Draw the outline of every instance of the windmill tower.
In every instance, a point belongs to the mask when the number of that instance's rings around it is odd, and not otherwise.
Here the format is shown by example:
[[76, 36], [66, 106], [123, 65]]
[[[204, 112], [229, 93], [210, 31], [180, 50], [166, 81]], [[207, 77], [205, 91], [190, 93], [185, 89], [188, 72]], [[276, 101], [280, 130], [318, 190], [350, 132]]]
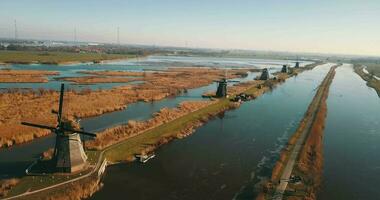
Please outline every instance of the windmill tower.
[[298, 56], [297, 55], [297, 60], [295, 64], [295, 68], [299, 68], [300, 66], [300, 64]]
[[216, 94], [216, 97], [221, 98], [227, 97], [228, 93], [227, 95], [227, 86], [228, 82], [240, 82], [238, 81], [227, 80], [227, 69], [225, 72], [225, 77], [218, 81], [214, 81], [218, 83]]
[[287, 73], [288, 71], [288, 66], [285, 64], [284, 64], [281, 70], [281, 73]]
[[52, 112], [57, 114], [57, 126], [53, 127], [42, 125], [25, 122], [22, 122], [23, 125], [35, 127], [44, 129], [48, 129], [56, 134], [56, 140], [53, 157], [53, 161], [55, 162], [56, 171], [59, 172], [71, 173], [79, 171], [83, 169], [86, 165], [87, 157], [84, 151], [82, 142], [79, 134], [96, 137], [96, 134], [86, 132], [79, 130], [75, 130], [71, 121], [63, 120], [62, 110], [63, 111], [64, 84], [62, 84], [61, 87], [59, 103], [59, 108], [58, 112]]
[[264, 68], [262, 71], [262, 73], [259, 79], [262, 80], [268, 80], [269, 78], [269, 72], [267, 68]]

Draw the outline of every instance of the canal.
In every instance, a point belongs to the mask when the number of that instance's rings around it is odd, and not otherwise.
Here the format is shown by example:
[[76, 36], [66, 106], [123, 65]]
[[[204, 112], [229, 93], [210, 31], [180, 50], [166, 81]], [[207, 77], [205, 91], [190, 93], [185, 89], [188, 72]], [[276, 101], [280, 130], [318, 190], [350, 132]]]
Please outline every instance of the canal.
[[259, 181], [269, 177], [273, 166], [278, 157], [280, 150], [297, 127], [313, 96], [317, 87], [333, 64], [325, 64], [310, 71], [306, 71], [295, 77], [291, 78], [277, 88], [253, 101], [244, 103], [239, 109], [226, 112], [196, 130], [194, 134], [184, 139], [174, 141], [157, 150], [157, 157], [145, 164], [135, 162], [128, 164], [118, 164], [108, 167], [103, 181], [105, 186], [90, 199], [104, 199], [111, 195], [115, 198], [127, 197], [132, 199], [253, 199], [256, 195], [255, 186]]
[[324, 168], [322, 189], [319, 194], [319, 199], [378, 199], [380, 196], [380, 190], [376, 187], [380, 180], [380, 158], [379, 154], [380, 148], [380, 100], [375, 90], [367, 86], [365, 81], [360, 78], [353, 70], [351, 65], [345, 65], [338, 68], [336, 75], [332, 83], [328, 100], [328, 111], [327, 120], [324, 137]]

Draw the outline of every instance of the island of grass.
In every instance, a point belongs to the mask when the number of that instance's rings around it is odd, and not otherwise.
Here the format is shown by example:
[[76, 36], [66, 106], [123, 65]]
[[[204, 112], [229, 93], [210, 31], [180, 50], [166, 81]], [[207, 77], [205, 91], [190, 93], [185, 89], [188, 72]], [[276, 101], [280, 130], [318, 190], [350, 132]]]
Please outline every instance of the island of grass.
[[95, 53], [78, 53], [66, 52], [44, 51], [10, 51], [0, 50], [0, 63], [13, 64], [62, 64], [81, 63], [85, 63], [90, 62], [95, 63], [99, 63], [103, 61], [111, 60], [134, 58], [136, 57], [136, 55], [128, 54], [117, 54]]

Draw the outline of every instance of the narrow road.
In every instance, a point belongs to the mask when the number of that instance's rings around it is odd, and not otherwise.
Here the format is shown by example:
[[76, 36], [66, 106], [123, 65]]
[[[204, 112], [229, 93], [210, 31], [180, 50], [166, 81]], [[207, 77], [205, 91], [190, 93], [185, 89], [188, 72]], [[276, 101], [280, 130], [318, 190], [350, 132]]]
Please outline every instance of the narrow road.
[[337, 65], [330, 68], [330, 70], [320, 85], [308, 109], [307, 113], [312, 113], [304, 117], [308, 119], [306, 124], [295, 144], [295, 145], [291, 153], [282, 173], [279, 185], [276, 188], [275, 194], [272, 199], [275, 200], [283, 200], [283, 195], [286, 189], [291, 175], [294, 167], [298, 158], [298, 156], [306, 140], [312, 126], [315, 120], [315, 118], [319, 110], [320, 106], [322, 102], [324, 91], [329, 88], [330, 85], [328, 83], [332, 80], [334, 76], [334, 72]]

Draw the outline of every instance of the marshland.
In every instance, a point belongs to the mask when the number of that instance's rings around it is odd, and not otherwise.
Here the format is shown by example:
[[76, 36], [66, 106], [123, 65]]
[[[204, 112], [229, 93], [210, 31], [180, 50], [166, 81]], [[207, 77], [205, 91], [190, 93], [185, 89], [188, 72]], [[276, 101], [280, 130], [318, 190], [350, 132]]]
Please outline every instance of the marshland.
[[378, 20], [380, 16], [380, 3], [376, 1], [287, 1], [285, 5], [275, 1], [124, 1], [120, 0], [108, 1], [40, 1], [3, 0], [0, 4], [0, 199], [7, 200], [84, 200], [121, 199], [154, 200], [158, 199], [179, 200], [207, 199], [214, 200], [293, 200], [378, 199], [380, 192], [376, 186], [380, 181], [378, 148], [380, 141], [380, 45]]

